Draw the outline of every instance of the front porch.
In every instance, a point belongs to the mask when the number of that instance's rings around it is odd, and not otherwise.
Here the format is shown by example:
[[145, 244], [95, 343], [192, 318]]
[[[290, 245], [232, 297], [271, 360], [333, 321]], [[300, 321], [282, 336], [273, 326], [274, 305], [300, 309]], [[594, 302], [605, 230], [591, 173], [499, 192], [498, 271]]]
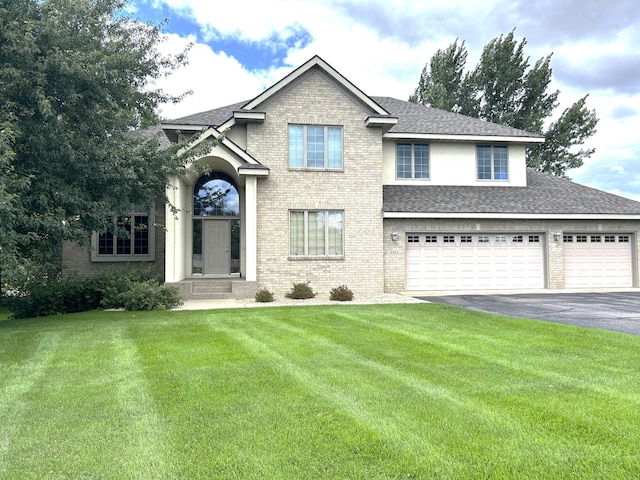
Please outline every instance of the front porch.
[[183, 175], [174, 177], [167, 192], [170, 202], [167, 207], [165, 273], [165, 283], [178, 286], [184, 298], [253, 298], [257, 287], [257, 178], [269, 172], [264, 169], [247, 169], [245, 164], [218, 145], [211, 154], [201, 157]]

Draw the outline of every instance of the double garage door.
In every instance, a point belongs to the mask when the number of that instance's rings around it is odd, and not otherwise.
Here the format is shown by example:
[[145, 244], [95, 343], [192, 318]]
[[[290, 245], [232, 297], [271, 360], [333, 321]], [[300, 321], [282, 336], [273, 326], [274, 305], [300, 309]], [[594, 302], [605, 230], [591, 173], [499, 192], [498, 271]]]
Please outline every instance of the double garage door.
[[[544, 234], [434, 234], [407, 234], [407, 290], [412, 291], [455, 290], [492, 290], [543, 289], [545, 285], [545, 261]], [[563, 235], [565, 288], [632, 287], [632, 255], [629, 235], [575, 235]]]
[[563, 239], [564, 254], [565, 288], [628, 287], [633, 286], [632, 259], [632, 253], [630, 235], [582, 234], [565, 235]]

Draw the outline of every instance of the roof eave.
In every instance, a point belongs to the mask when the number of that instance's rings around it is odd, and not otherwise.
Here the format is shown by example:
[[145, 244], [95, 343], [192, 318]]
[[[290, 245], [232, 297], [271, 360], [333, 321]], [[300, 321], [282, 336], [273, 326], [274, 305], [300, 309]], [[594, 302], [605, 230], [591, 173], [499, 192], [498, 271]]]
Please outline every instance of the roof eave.
[[640, 220], [640, 214], [590, 213], [592, 214], [578, 213], [489, 213], [484, 212], [480, 213], [476, 212], [383, 212], [383, 218], [398, 219], [420, 218], [449, 219], [523, 219], [546, 220]]
[[448, 141], [481, 142], [517, 143], [531, 145], [536, 145], [544, 143], [544, 137], [506, 136], [508, 135], [476, 135], [454, 134], [422, 133], [388, 132], [383, 135], [383, 139], [393, 139], [406, 140], [410, 139], [423, 140], [441, 140]]

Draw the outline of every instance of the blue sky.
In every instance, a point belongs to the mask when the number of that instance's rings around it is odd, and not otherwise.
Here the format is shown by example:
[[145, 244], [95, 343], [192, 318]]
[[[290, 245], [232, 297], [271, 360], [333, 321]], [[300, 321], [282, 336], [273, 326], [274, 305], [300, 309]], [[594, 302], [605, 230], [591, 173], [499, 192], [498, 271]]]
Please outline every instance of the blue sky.
[[174, 118], [252, 98], [317, 53], [366, 93], [407, 99], [417, 84], [423, 67], [437, 49], [446, 47], [458, 38], [465, 41], [469, 54], [468, 67], [474, 66], [488, 41], [515, 28], [517, 39], [527, 38], [526, 52], [532, 62], [552, 52], [553, 88], [560, 90], [559, 114], [576, 100], [588, 94], [587, 107], [595, 109], [600, 120], [597, 134], [588, 142], [597, 152], [581, 168], [568, 172], [575, 181], [640, 200], [640, 48], [640, 11], [635, 0], [455, 0], [432, 0], [425, 2], [410, 0], [252, 0], [217, 2], [209, 0], [133, 0], [129, 7], [140, 20], [156, 22], [167, 18], [165, 51], [176, 53], [192, 42], [189, 65], [162, 82], [159, 86], [175, 95], [189, 90], [193, 93], [178, 105], [168, 105], [163, 108], [163, 117]]

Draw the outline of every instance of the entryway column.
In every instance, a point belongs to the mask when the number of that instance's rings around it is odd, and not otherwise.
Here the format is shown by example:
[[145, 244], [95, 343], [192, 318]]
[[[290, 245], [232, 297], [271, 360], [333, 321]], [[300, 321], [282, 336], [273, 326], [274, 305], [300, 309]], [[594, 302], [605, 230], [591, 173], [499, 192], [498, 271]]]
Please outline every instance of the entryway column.
[[257, 176], [247, 176], [245, 186], [245, 224], [246, 260], [245, 277], [247, 281], [257, 281]]

